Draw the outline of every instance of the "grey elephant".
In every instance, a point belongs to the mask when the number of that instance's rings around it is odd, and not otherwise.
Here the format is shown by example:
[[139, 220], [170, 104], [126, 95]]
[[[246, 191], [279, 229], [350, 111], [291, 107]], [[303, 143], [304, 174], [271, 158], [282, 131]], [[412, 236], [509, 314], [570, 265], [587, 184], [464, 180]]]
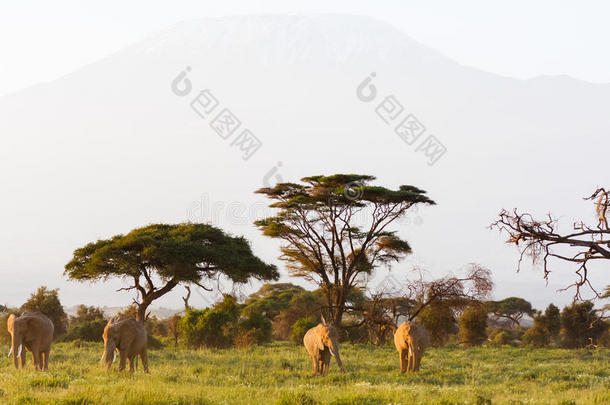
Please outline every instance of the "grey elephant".
[[341, 371], [344, 371], [339, 352], [339, 343], [337, 329], [333, 326], [322, 323], [308, 330], [304, 337], [303, 341], [312, 362], [314, 376], [318, 375], [325, 376], [328, 371], [331, 356], [334, 356]]
[[126, 361], [129, 360], [130, 373], [134, 371], [134, 360], [140, 355], [145, 373], [149, 373], [147, 351], [147, 333], [143, 324], [131, 318], [114, 318], [109, 320], [103, 332], [104, 348], [104, 353], [101, 359], [109, 370], [116, 357], [116, 351], [119, 351], [120, 359], [119, 371], [123, 371], [126, 365]]
[[46, 371], [48, 368], [49, 355], [53, 339], [54, 327], [53, 322], [46, 316], [40, 312], [30, 313], [27, 312], [18, 317], [12, 314], [8, 317], [7, 328], [11, 336], [11, 348], [8, 355], [13, 355], [13, 361], [15, 368], [19, 368], [19, 363], [18, 358], [21, 357], [21, 368], [25, 367], [25, 353], [23, 349], [25, 348], [32, 353], [34, 364], [36, 369]]

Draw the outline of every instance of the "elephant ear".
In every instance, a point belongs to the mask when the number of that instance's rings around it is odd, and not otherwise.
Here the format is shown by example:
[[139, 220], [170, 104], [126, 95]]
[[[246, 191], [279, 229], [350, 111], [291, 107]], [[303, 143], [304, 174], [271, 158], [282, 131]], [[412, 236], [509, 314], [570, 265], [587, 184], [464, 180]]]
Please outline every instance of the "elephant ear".
[[324, 349], [325, 347], [321, 337], [319, 334], [316, 334], [314, 339], [315, 347], [320, 351], [324, 351]]
[[9, 333], [13, 333], [14, 327], [14, 322], [16, 318], [17, 317], [13, 314], [10, 314], [7, 321], [7, 331], [8, 329]]

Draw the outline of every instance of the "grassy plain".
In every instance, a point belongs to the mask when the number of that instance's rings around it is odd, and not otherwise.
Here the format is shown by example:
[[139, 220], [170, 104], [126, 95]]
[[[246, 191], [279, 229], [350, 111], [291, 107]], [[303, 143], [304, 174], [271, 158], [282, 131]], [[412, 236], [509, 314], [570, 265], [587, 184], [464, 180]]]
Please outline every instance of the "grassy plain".
[[[15, 370], [10, 359], [5, 355], [0, 357], [0, 404], [157, 404], [336, 404], [588, 404], [610, 404], [610, 349], [586, 350], [503, 348], [432, 348], [426, 352], [420, 373], [401, 375], [398, 371], [398, 357], [394, 348], [343, 344], [341, 354], [347, 373], [341, 374], [333, 361], [327, 378], [311, 377], [310, 363], [303, 347], [285, 343], [279, 343], [242, 350], [192, 350], [168, 348], [149, 351], [151, 374], [147, 375], [140, 370], [133, 374], [119, 374], [115, 369], [108, 374], [99, 363], [103, 344], [81, 344], [59, 343], [52, 348], [49, 372], [34, 372], [30, 354], [26, 370]], [[6, 353], [9, 346], [0, 346]]]

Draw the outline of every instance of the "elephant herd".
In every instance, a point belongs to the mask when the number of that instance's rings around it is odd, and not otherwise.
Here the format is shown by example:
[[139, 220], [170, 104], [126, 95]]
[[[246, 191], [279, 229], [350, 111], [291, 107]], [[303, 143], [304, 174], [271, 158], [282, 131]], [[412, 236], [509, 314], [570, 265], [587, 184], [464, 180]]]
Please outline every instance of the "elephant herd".
[[[340, 371], [344, 370], [340, 356], [338, 342], [338, 333], [336, 328], [323, 322], [308, 330], [303, 339], [304, 345], [308, 352], [312, 363], [313, 373], [314, 376], [318, 375], [325, 376], [328, 371], [331, 356], [334, 356]], [[394, 342], [400, 358], [400, 370], [402, 374], [408, 371], [418, 371], [424, 351], [429, 346], [430, 340], [429, 334], [424, 327], [414, 322], [403, 322], [394, 332]]]
[[[31, 313], [27, 312], [18, 317], [12, 314], [8, 317], [7, 328], [11, 336], [11, 348], [8, 355], [13, 355], [13, 363], [16, 368], [25, 367], [26, 358], [23, 348], [32, 353], [35, 369], [47, 371], [51, 344], [53, 339], [54, 327], [52, 321], [42, 313]], [[145, 327], [134, 319], [130, 318], [112, 318], [106, 325], [103, 332], [104, 350], [101, 360], [109, 370], [116, 357], [117, 350], [120, 356], [120, 371], [124, 370], [127, 362], [129, 360], [130, 372], [134, 372], [134, 360], [140, 355], [144, 371], [148, 373], [147, 340], [147, 333]]]
[[[47, 370], [54, 329], [52, 321], [42, 313], [25, 313], [20, 316], [10, 315], [6, 326], [11, 336], [11, 348], [8, 354], [13, 356], [13, 363], [16, 368], [25, 367], [25, 357], [24, 348], [32, 353], [35, 369]], [[147, 351], [147, 332], [142, 323], [130, 318], [114, 318], [109, 320], [103, 332], [104, 350], [101, 360], [109, 370], [116, 357], [116, 351], [120, 356], [119, 371], [123, 371], [128, 360], [130, 372], [134, 372], [134, 361], [140, 356], [145, 373], [149, 373]], [[328, 371], [331, 356], [335, 357], [339, 370], [344, 371], [339, 350], [339, 336], [335, 327], [327, 324], [323, 322], [308, 330], [303, 339], [304, 345], [309, 354], [313, 370], [313, 375], [325, 376]], [[430, 341], [429, 335], [423, 326], [413, 322], [404, 322], [394, 331], [394, 342], [399, 355], [401, 373], [419, 370], [422, 356]]]

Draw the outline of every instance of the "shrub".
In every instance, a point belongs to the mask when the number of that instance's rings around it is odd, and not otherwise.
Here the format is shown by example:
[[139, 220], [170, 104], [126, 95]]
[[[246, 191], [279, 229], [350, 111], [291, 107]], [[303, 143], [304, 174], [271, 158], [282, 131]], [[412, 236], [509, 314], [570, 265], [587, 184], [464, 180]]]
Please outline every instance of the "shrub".
[[443, 345], [448, 339], [450, 335], [458, 332], [458, 324], [453, 311], [449, 304], [439, 301], [438, 303], [434, 303], [424, 308], [419, 314], [418, 319], [430, 334], [432, 345], [437, 346]]
[[220, 348], [230, 347], [233, 343], [235, 337], [237, 318], [238, 320], [238, 309], [236, 301], [234, 297], [226, 295], [223, 300], [211, 308], [200, 310], [189, 309], [180, 321], [180, 327], [186, 341], [187, 346], [197, 348], [201, 347]]
[[543, 347], [549, 345], [551, 340], [551, 335], [547, 328], [542, 324], [535, 320], [534, 325], [528, 329], [526, 331], [523, 336], [523, 340], [525, 344], [536, 347]]
[[279, 340], [289, 340], [291, 335], [292, 327], [296, 321], [311, 314], [313, 308], [315, 308], [323, 304], [319, 303], [320, 299], [314, 292], [304, 290], [294, 294], [291, 298], [286, 308], [280, 311], [278, 315], [274, 317], [272, 322], [273, 328], [273, 336]]
[[38, 289], [36, 293], [31, 294], [31, 295], [27, 302], [20, 308], [24, 311], [31, 312], [39, 312], [44, 314], [51, 319], [54, 325], [54, 336], [56, 337], [65, 333], [66, 332], [67, 316], [61, 303], [58, 296], [58, 289], [50, 290], [43, 286]]
[[107, 321], [103, 319], [98, 319], [86, 321], [80, 323], [70, 328], [67, 333], [62, 339], [64, 341], [70, 341], [77, 340], [95, 342], [101, 342], [104, 329], [107, 323]]
[[310, 317], [302, 318], [296, 321], [293, 325], [291, 331], [291, 341], [298, 344], [302, 343], [304, 335], [310, 328], [314, 327], [318, 324], [318, 320], [315, 317], [311, 316]]
[[487, 310], [484, 305], [474, 304], [465, 308], [465, 309], [460, 316], [459, 321], [459, 335], [462, 342], [469, 346], [481, 345], [487, 338], [486, 332], [487, 322]]
[[253, 312], [247, 317], [242, 318], [238, 321], [237, 330], [237, 335], [235, 339], [235, 345], [238, 347], [248, 347], [256, 344], [260, 344], [270, 342], [272, 337], [272, 326], [270, 321], [261, 312]]
[[147, 334], [147, 348], [153, 350], [157, 350], [161, 349], [165, 347], [165, 345], [161, 340], [150, 334]]
[[552, 304], [550, 304], [543, 315], [540, 311], [534, 316], [534, 324], [524, 334], [523, 339], [526, 344], [536, 347], [544, 347], [556, 341], [560, 330], [560, 313], [558, 308]]
[[561, 324], [561, 332], [562, 344], [567, 348], [583, 347], [591, 343], [596, 344], [608, 326], [597, 314], [593, 307], [593, 303], [586, 301], [581, 303], [575, 303], [563, 309], [560, 316]]

